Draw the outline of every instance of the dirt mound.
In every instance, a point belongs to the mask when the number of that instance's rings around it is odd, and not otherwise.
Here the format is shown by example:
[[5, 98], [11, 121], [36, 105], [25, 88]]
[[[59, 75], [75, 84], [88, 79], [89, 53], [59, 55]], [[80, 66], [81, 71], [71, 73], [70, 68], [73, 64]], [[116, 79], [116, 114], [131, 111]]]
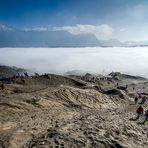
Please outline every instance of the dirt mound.
[[[8, 84], [7, 80], [0, 81], [0, 85], [2, 83], [6, 84], [5, 86], [5, 90], [8, 90], [15, 93], [29, 93], [42, 90], [47, 88], [50, 87], [59, 87], [60, 85], [65, 86], [69, 86], [76, 87], [80, 88], [86, 86], [85, 82], [80, 81], [76, 80], [66, 77], [58, 75], [48, 74], [44, 75], [43, 75], [36, 77], [21, 77], [13, 79], [13, 82], [11, 77]], [[9, 84], [11, 85], [6, 85]]]
[[[83, 86], [84, 84], [72, 79], [70, 79], [70, 78], [58, 75], [49, 74], [45, 74], [47, 75], [43, 75], [38, 77], [33, 78], [34, 80], [35, 81], [41, 84], [48, 86], [48, 85], [51, 86], [68, 85], [69, 86], [77, 86], [75, 87]], [[29, 84], [30, 86], [30, 81]]]
[[105, 109], [109, 108], [112, 109], [116, 107], [114, 104], [115, 103], [111, 101], [108, 96], [104, 95], [103, 94], [98, 92], [94, 90], [82, 90], [74, 88], [64, 88], [57, 90], [53, 92], [55, 96], [55, 98], [58, 98], [58, 100], [61, 100], [65, 103], [63, 104], [71, 108], [73, 107], [76, 108], [76, 107], [81, 108], [86, 108], [101, 109], [105, 108]]
[[127, 94], [128, 93], [122, 90], [116, 89], [110, 89], [103, 92], [105, 93], [105, 94], [113, 96], [115, 95], [119, 97], [120, 98], [124, 99], [128, 97]]
[[134, 76], [126, 74], [123, 74], [119, 72], [113, 72], [108, 75], [112, 76], [114, 78], [118, 77], [120, 79], [133, 79], [142, 80], [146, 80], [146, 78], [138, 76]]

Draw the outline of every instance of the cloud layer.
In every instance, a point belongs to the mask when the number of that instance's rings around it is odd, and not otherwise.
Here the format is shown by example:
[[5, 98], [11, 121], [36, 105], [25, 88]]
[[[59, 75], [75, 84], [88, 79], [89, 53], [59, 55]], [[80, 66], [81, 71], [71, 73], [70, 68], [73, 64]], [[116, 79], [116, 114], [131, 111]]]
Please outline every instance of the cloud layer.
[[68, 71], [75, 70], [80, 70], [89, 71], [95, 73], [100, 73], [104, 72], [108, 73], [112, 71], [120, 71], [124, 73], [128, 73], [136, 75], [143, 75], [147, 77], [148, 77], [148, 69], [147, 65], [148, 61], [148, 51], [146, 47], [128, 48], [120, 48], [122, 47], [114, 48], [106, 48], [97, 47], [93, 48], [0, 48], [0, 53], [4, 53], [0, 55], [0, 64], [4, 64], [12, 66], [16, 66], [24, 68], [31, 69], [38, 71], [41, 73], [47, 72], [56, 73], [64, 73]]

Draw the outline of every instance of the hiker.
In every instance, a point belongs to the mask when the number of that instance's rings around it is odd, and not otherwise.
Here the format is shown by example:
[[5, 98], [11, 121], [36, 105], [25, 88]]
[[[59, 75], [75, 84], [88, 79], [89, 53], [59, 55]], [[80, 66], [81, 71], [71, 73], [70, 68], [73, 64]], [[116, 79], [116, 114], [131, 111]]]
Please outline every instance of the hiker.
[[134, 100], [135, 102], [136, 105], [137, 103], [139, 98], [136, 96]]
[[16, 78], [20, 78], [20, 74], [18, 73], [16, 77]]
[[25, 81], [22, 77], [21, 80], [22, 84], [25, 84]]
[[36, 72], [34, 73], [36, 77], [37, 77], [41, 76]]
[[128, 87], [128, 85], [126, 85], [126, 90]]
[[23, 74], [27, 77], [28, 77], [28, 73], [26, 72]]
[[95, 84], [96, 80], [96, 77], [94, 77], [96, 76], [92, 77], [92, 80]]
[[148, 119], [148, 108], [145, 112], [144, 117], [145, 115], [145, 120], [141, 123], [144, 124]]
[[142, 98], [142, 102], [141, 100], [140, 104], [144, 104], [147, 98], [145, 97], [147, 96], [143, 96]]
[[16, 79], [16, 75], [13, 75], [12, 79]]
[[3, 89], [4, 91], [4, 87], [5, 89], [3, 82], [0, 86], [2, 91]]
[[143, 115], [144, 110], [142, 106], [140, 105], [136, 111], [136, 112], [138, 115], [135, 120], [139, 119], [140, 116], [144, 116]]

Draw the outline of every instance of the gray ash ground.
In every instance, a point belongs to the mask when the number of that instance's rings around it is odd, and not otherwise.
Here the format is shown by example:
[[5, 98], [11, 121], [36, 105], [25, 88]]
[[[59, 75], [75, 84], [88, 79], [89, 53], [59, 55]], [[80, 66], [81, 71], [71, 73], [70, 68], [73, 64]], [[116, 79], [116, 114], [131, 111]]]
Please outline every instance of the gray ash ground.
[[[134, 101], [134, 97], [139, 93], [144, 93], [147, 97], [148, 89], [148, 80], [138, 77], [130, 77], [118, 73], [118, 75], [112, 79], [108, 80], [104, 80], [88, 81], [83, 78], [83, 80], [79, 77], [71, 76], [45, 75], [33, 77], [29, 77], [17, 78], [12, 82], [0, 81], [0, 83], [4, 83], [5, 89], [0, 91], [0, 147], [5, 148], [19, 148], [23, 147], [34, 148], [105, 148], [148, 148], [148, 121], [144, 125], [140, 123], [145, 119], [142, 116], [139, 120], [133, 121], [129, 119], [136, 116], [136, 110], [139, 106], [140, 100], [135, 106]], [[128, 86], [127, 90], [117, 89], [117, 82], [119, 86]], [[146, 110], [148, 107], [148, 101], [147, 101], [142, 105]]]

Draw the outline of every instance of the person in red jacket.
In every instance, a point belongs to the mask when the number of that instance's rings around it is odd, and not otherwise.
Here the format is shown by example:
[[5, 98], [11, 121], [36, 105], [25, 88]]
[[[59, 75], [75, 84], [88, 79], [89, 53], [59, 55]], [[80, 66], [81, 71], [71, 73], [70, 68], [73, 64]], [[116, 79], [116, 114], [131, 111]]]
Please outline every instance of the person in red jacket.
[[136, 111], [136, 112], [138, 115], [135, 120], [139, 119], [140, 116], [143, 116], [144, 110], [142, 106], [140, 105]]

